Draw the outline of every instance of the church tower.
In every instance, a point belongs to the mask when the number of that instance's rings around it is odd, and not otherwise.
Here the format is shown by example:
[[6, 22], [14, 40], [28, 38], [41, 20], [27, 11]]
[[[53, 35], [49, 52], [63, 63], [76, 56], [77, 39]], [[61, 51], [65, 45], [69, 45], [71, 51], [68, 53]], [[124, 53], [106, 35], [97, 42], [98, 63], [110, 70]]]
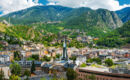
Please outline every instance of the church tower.
[[66, 38], [64, 38], [63, 49], [62, 60], [68, 61], [66, 60], [68, 60], [67, 49]]

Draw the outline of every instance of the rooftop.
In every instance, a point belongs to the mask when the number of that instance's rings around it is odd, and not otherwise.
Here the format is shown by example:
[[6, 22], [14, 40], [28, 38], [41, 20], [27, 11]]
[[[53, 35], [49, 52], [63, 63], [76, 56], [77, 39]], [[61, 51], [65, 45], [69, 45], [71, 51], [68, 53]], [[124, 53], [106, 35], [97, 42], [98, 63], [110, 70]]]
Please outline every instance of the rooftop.
[[0, 55], [0, 57], [4, 58], [9, 57], [8, 55]]
[[105, 67], [99, 67], [101, 68], [97, 67], [88, 66], [86, 67], [80, 67], [80, 69], [88, 70], [101, 72], [109, 72], [109, 68]]

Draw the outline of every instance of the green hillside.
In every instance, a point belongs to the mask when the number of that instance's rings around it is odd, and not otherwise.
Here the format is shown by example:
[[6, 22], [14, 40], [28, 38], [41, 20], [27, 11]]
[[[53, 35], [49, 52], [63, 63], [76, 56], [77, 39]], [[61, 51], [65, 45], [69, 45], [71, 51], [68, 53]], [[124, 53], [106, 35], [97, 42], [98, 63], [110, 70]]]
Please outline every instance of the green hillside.
[[[9, 32], [6, 30], [12, 27], [13, 26], [7, 26], [6, 24], [0, 23], [0, 41], [5, 41], [9, 43], [10, 44], [17, 44], [21, 45], [22, 43], [18, 38], [13, 35], [11, 35], [13, 34]], [[1, 44], [0, 45], [0, 50], [2, 50], [2, 48], [6, 47]]]
[[119, 32], [122, 37], [130, 37], [130, 21], [126, 22], [123, 26], [118, 29]]
[[72, 10], [71, 8], [59, 6], [36, 6], [23, 10], [17, 12], [11, 13], [2, 17], [3, 18], [7, 20], [8, 20], [9, 16], [10, 17], [11, 23], [16, 24], [29, 24], [39, 22], [43, 22], [54, 21], [58, 21], [63, 19], [66, 15], [66, 14]]
[[112, 31], [103, 37], [101, 38], [96, 42], [95, 42], [98, 46], [109, 47], [109, 48], [112, 47], [110, 48], [116, 47], [120, 48], [121, 46], [128, 45], [130, 44], [130, 21], [129, 21], [125, 23], [122, 27], [118, 28], [117, 29]]
[[116, 12], [120, 18], [123, 22], [126, 22], [130, 20], [130, 7], [127, 7], [121, 10], [116, 11]]
[[90, 28], [90, 29], [94, 27], [98, 27], [98, 29], [102, 29], [101, 28], [104, 30], [110, 29], [114, 29], [121, 26], [122, 24], [121, 20], [120, 20], [116, 14], [116, 13], [103, 9], [93, 10], [92, 9], [83, 7], [84, 8], [71, 8], [59, 6], [36, 6], [34, 7], [33, 7], [20, 11], [8, 14], [8, 15], [3, 16], [0, 18], [1, 20], [6, 19], [8, 21], [9, 17], [11, 22], [11, 23], [16, 24], [30, 24], [40, 22], [44, 23], [47, 22], [56, 22], [60, 21], [60, 22], [65, 25], [62, 25], [68, 28], [85, 29]]
[[125, 38], [126, 42], [130, 44], [130, 21], [127, 22], [120, 28], [118, 30], [122, 38]]
[[[119, 18], [116, 13], [108, 10], [103, 9], [93, 10], [89, 8], [83, 8], [85, 7], [79, 8], [71, 8], [59, 6], [36, 6], [24, 10], [12, 13], [9, 14], [1, 17], [0, 18], [1, 21], [5, 19], [6, 20], [8, 20], [10, 17], [11, 22], [14, 26], [8, 27], [6, 28], [2, 27], [0, 28], [1, 32], [2, 30], [7, 34], [11, 36], [13, 36], [23, 41], [24, 40], [42, 43], [47, 46], [58, 46], [62, 45], [60, 43], [50, 44], [54, 40], [55, 40], [60, 36], [66, 35], [70, 38], [74, 38], [72, 42], [77, 44], [76, 46], [80, 45], [84, 45], [79, 42], [76, 41], [76, 37], [85, 35], [86, 36], [98, 37], [99, 39], [100, 40], [93, 42], [99, 46], [111, 47], [111, 48], [115, 47], [119, 47], [129, 42], [129, 31], [128, 27], [125, 26], [130, 24], [129, 23], [129, 22], [123, 25], [122, 21]], [[71, 45], [68, 46], [72, 46], [72, 43]], [[2, 26], [4, 26], [3, 23]]]
[[0, 32], [5, 32], [6, 28], [8, 28], [8, 26], [4, 24], [0, 23]]

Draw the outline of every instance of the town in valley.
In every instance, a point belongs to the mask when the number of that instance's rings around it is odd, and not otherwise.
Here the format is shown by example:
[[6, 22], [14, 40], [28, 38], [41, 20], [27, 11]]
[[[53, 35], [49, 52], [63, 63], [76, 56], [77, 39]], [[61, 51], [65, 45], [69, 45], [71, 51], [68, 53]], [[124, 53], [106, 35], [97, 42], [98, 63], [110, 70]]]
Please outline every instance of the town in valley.
[[75, 0], [75, 2], [72, 0], [60, 0], [62, 1], [56, 0], [18, 0], [1, 0], [0, 3], [0, 80], [130, 80], [130, 5], [130, 0], [123, 1], [119, 0], [101, 0], [104, 2], [99, 2], [96, 0], [81, 0], [79, 1]]

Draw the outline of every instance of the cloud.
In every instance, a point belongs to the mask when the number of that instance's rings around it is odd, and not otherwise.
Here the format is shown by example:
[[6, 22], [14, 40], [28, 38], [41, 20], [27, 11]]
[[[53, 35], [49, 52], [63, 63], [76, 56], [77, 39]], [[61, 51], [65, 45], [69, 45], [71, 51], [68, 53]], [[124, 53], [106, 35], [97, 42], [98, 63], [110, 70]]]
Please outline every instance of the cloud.
[[38, 3], [38, 0], [0, 0], [0, 12], [1, 10], [3, 14], [1, 15], [7, 14], [11, 12], [18, 11], [19, 10], [28, 8], [33, 6], [40, 5], [42, 5]]
[[128, 4], [120, 5], [118, 0], [0, 0], [0, 12], [2, 12], [2, 15], [8, 14], [8, 13], [24, 9], [34, 6], [39, 5], [44, 5], [42, 4], [46, 5], [44, 4], [51, 5], [58, 5], [70, 7], [74, 8], [81, 7], [89, 7], [93, 9], [103, 8], [106, 9], [113, 11], [121, 9], [126, 7], [130, 7], [130, 3], [128, 6]]
[[120, 6], [119, 1], [115, 0], [48, 0], [49, 4], [48, 2], [48, 5], [52, 4], [55, 5], [60, 5], [74, 8], [81, 7], [89, 7], [93, 9], [103, 8], [106, 9], [113, 11], [121, 9], [126, 7], [130, 7], [130, 5], [125, 5], [127, 4], [123, 5], [121, 5]]

